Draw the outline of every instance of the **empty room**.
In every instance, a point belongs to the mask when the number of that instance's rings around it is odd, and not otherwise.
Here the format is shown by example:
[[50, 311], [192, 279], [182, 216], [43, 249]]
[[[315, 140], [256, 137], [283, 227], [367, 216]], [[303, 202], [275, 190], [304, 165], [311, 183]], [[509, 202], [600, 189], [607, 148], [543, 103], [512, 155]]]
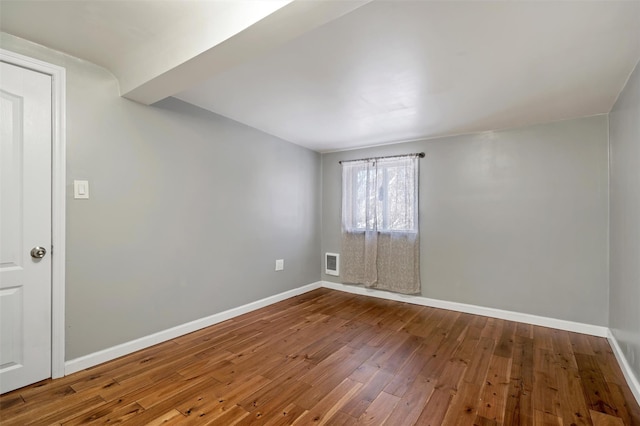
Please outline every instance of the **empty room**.
[[178, 0], [0, 0], [0, 424], [9, 425], [129, 424], [134, 425], [640, 425], [640, 1]]

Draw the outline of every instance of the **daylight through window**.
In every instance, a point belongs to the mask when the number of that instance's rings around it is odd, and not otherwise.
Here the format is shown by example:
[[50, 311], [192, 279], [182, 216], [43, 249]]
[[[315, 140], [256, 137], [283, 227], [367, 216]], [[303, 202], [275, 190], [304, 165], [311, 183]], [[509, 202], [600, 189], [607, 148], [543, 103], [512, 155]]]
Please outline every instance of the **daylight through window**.
[[417, 187], [418, 171], [415, 157], [402, 157], [396, 158], [355, 161], [343, 163], [343, 204], [342, 209], [343, 229], [348, 232], [361, 232], [374, 230], [384, 232], [416, 232], [418, 216], [417, 195]]

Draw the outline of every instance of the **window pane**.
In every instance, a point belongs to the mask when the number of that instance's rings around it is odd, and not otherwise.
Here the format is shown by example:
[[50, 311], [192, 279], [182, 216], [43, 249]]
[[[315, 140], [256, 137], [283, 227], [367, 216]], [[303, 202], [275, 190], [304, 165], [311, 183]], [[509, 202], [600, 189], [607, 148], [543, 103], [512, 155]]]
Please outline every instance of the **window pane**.
[[406, 231], [413, 230], [414, 226], [413, 220], [415, 215], [413, 209], [414, 209], [413, 194], [413, 183], [406, 167], [400, 167], [396, 166], [387, 168], [387, 187], [386, 191], [387, 195], [385, 202], [387, 204], [383, 210], [388, 214], [384, 221], [387, 225], [386, 230]]
[[417, 158], [402, 158], [400, 159], [388, 159], [366, 162], [349, 163], [343, 165], [343, 227], [348, 230], [371, 230], [404, 232], [417, 230]]
[[354, 205], [355, 212], [354, 217], [354, 221], [352, 225], [354, 229], [365, 229], [366, 223], [366, 194], [367, 170], [357, 170], [357, 176], [355, 181], [356, 187], [354, 192], [356, 195], [356, 199]]

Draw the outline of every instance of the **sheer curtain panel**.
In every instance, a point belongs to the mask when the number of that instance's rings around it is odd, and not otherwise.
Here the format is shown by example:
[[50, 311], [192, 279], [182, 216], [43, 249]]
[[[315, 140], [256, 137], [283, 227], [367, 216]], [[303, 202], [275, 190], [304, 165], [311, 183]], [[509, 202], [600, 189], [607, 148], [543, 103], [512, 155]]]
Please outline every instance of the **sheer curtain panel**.
[[417, 154], [408, 156], [351, 161], [342, 163], [342, 244], [343, 282], [348, 283], [363, 284], [367, 287], [387, 290], [408, 294], [420, 293], [419, 260], [418, 202], [418, 178], [419, 162]]

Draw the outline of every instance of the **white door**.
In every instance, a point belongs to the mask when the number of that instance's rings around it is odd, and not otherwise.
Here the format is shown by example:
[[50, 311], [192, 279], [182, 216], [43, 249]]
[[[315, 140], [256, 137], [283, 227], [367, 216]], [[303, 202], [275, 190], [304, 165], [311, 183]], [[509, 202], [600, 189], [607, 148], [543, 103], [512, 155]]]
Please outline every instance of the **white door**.
[[[46, 378], [51, 377], [51, 197], [52, 83], [51, 76], [2, 62], [0, 70], [0, 394]], [[45, 250], [32, 250], [39, 247]]]

